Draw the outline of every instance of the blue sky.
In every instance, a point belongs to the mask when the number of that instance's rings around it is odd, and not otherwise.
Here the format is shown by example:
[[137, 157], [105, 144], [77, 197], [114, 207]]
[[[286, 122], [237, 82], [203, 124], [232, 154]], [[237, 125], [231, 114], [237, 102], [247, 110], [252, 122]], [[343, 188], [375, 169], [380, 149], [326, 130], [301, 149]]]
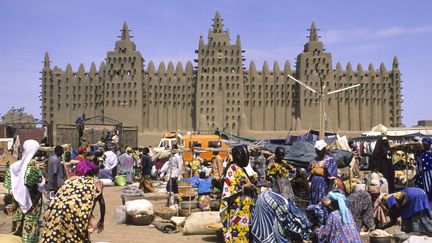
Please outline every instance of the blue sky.
[[44, 52], [49, 51], [52, 64], [64, 68], [69, 62], [76, 71], [80, 63], [84, 63], [87, 71], [93, 61], [98, 65], [106, 56], [106, 52], [113, 49], [123, 23], [127, 21], [137, 47], [147, 63], [150, 59], [156, 63], [163, 61], [185, 62], [194, 59], [200, 33], [206, 38], [216, 10], [220, 10], [225, 25], [230, 31], [232, 42], [239, 33], [246, 53], [246, 67], [252, 59], [260, 69], [266, 59], [272, 68], [274, 60], [281, 65], [288, 59], [293, 65], [295, 56], [301, 52], [306, 41], [307, 30], [314, 19], [327, 50], [333, 54], [333, 66], [339, 61], [344, 68], [349, 60], [354, 68], [361, 62], [365, 70], [370, 62], [378, 69], [381, 61], [390, 69], [394, 54], [398, 56], [403, 80], [403, 123], [408, 126], [417, 124], [417, 120], [432, 119], [432, 113], [427, 108], [430, 104], [432, 58], [432, 1], [426, 0], [407, 1], [397, 0], [338, 1], [334, 0], [322, 1], [299, 1], [277, 0], [269, 1], [247, 0], [220, 0], [216, 1], [200, 0], [151, 0], [147, 1], [96, 0], [30, 1], [0, 0], [0, 28], [2, 32], [0, 40], [0, 81], [2, 85], [2, 101], [0, 105], [0, 114], [4, 114], [11, 107], [25, 107], [26, 111], [40, 118], [39, 87]]

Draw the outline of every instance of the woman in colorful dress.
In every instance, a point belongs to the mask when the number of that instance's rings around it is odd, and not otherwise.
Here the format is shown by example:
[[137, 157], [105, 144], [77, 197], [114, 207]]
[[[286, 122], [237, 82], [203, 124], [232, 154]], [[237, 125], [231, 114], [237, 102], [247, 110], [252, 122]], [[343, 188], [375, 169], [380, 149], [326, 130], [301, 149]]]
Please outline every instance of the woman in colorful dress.
[[318, 242], [327, 242], [350, 243], [359, 243], [363, 242], [361, 236], [357, 230], [356, 225], [350, 211], [347, 207], [345, 203], [345, 197], [343, 194], [336, 192], [329, 192], [328, 197], [323, 200], [323, 203], [328, 209], [333, 210], [329, 215], [326, 223], [316, 230], [316, 235]]
[[295, 200], [294, 194], [289, 180], [289, 174], [292, 169], [288, 162], [284, 160], [285, 151], [283, 147], [277, 147], [275, 153], [275, 157], [273, 161], [268, 165], [267, 172], [267, 178], [271, 180], [271, 185], [272, 191], [279, 194], [287, 199]]
[[382, 203], [390, 212], [391, 224], [386, 226], [389, 227], [397, 222], [398, 217], [401, 217], [402, 221], [401, 230], [407, 233], [416, 232], [427, 235], [432, 236], [432, 221], [429, 204], [428, 198], [426, 194], [422, 189], [414, 187], [411, 187], [392, 194], [387, 194], [382, 197]]
[[[68, 179], [63, 186], [61, 186], [45, 213], [44, 218], [46, 223], [41, 242], [90, 242], [90, 233], [97, 229], [98, 233], [102, 232], [104, 227], [105, 205], [102, 193], [102, 183], [94, 177], [98, 174], [99, 168], [93, 162], [87, 161], [83, 161], [78, 164], [75, 169], [76, 176]], [[98, 223], [93, 215], [93, 210], [97, 202], [99, 202], [100, 210], [100, 219]]]
[[42, 175], [42, 170], [37, 166], [37, 161], [33, 159], [39, 148], [39, 143], [34, 140], [26, 140], [23, 145], [23, 150], [22, 159], [12, 164], [7, 171], [5, 181], [4, 188], [12, 193], [14, 199], [12, 205], [13, 209], [12, 222], [12, 230], [11, 234], [21, 236], [24, 243], [35, 243], [39, 242], [39, 219], [42, 209], [42, 194], [44, 191], [44, 179]]
[[254, 203], [255, 187], [251, 182], [244, 168], [248, 165], [249, 159], [249, 153], [246, 146], [240, 146], [242, 145], [232, 148], [233, 163], [228, 164], [224, 178], [225, 178], [222, 192], [222, 196], [220, 210], [220, 216], [222, 223], [225, 242], [249, 242], [251, 238], [250, 230], [251, 218], [251, 211]]
[[327, 144], [322, 140], [318, 140], [315, 145], [317, 157], [310, 163], [309, 170], [311, 177], [310, 200], [310, 204], [319, 204], [322, 200], [330, 190], [331, 186], [330, 186], [337, 177], [337, 166], [333, 158], [328, 156], [326, 153], [326, 148]]
[[416, 177], [415, 183], [417, 187], [422, 188], [426, 193], [428, 197], [430, 206], [432, 206], [432, 153], [431, 146], [432, 140], [429, 136], [422, 139], [422, 142], [424, 150], [420, 153], [418, 155], [416, 159], [417, 166], [416, 167], [417, 172]]

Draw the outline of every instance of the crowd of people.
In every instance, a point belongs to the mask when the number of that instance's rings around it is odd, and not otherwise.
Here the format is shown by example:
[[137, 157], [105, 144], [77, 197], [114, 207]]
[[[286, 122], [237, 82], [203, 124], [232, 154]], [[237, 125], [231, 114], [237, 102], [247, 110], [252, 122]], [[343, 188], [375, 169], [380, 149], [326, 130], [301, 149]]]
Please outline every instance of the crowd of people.
[[[33, 140], [24, 141], [21, 159], [11, 165], [7, 171], [4, 186], [13, 196], [12, 234], [22, 237], [23, 242], [62, 242], [66, 239], [88, 242], [91, 232], [104, 230], [105, 206], [103, 194], [103, 180], [114, 181], [121, 175], [127, 183], [140, 182], [141, 189], [146, 192], [154, 192], [152, 180], [166, 178], [166, 192], [179, 193], [178, 182], [187, 177], [198, 176], [197, 188], [199, 199], [199, 207], [203, 210], [209, 210], [210, 195], [215, 192], [220, 194], [220, 215], [225, 242], [295, 242], [305, 240], [320, 242], [362, 242], [360, 232], [389, 227], [399, 223], [404, 231], [432, 235], [432, 223], [430, 209], [432, 202], [431, 191], [432, 163], [431, 138], [423, 138], [423, 150], [417, 154], [417, 171], [416, 186], [397, 191], [392, 185], [392, 164], [388, 164], [389, 149], [384, 138], [378, 141], [372, 166], [374, 171], [381, 172], [365, 184], [357, 184], [352, 191], [346, 189], [334, 159], [328, 153], [326, 144], [322, 139], [315, 142], [316, 157], [306, 169], [295, 167], [284, 159], [285, 151], [283, 147], [277, 147], [273, 156], [265, 156], [259, 150], [240, 145], [233, 147], [230, 156], [223, 158], [214, 150], [211, 161], [202, 160], [199, 153], [195, 154], [192, 161], [183, 161], [182, 151], [174, 144], [167, 159], [161, 162], [153, 156], [151, 148], [137, 148], [114, 146], [89, 146], [85, 143], [76, 151], [66, 151], [58, 145], [46, 162], [39, 153], [39, 143]], [[96, 204], [100, 205], [99, 221], [92, 215]], [[39, 233], [41, 216], [44, 210], [44, 231]], [[42, 210], [43, 203], [46, 199], [50, 202], [46, 209]], [[300, 201], [306, 201], [308, 205], [300, 205]]]
[[[431, 198], [429, 196], [432, 159], [430, 148], [431, 141], [429, 137], [422, 140], [424, 150], [417, 154], [417, 187], [410, 187], [396, 192], [394, 186], [394, 170], [388, 160], [390, 148], [382, 137], [377, 144], [377, 151], [372, 161], [374, 179], [364, 184], [359, 183], [352, 191], [348, 191], [340, 176], [335, 162], [326, 149], [327, 145], [322, 139], [315, 142], [316, 157], [306, 170], [294, 168], [284, 160], [284, 147], [277, 147], [273, 158], [260, 157], [253, 150], [251, 156], [246, 146], [237, 146], [232, 149], [232, 160], [228, 164], [222, 176], [223, 180], [222, 200], [220, 212], [224, 235], [226, 242], [286, 242], [306, 240], [317, 242], [363, 242], [360, 232], [370, 232], [375, 229], [384, 229], [399, 223], [403, 232], [410, 233], [417, 233], [432, 236], [432, 219], [430, 213]], [[307, 195], [308, 204], [305, 210], [297, 203]], [[248, 173], [249, 164], [253, 165], [254, 173]]]
[[[113, 181], [119, 175], [123, 175], [127, 183], [131, 183], [135, 180], [140, 180], [143, 188], [152, 190], [150, 179], [153, 162], [149, 157], [150, 148], [134, 149], [130, 148], [89, 146], [83, 143], [76, 153], [72, 151], [65, 152], [62, 146], [55, 146], [53, 153], [48, 157], [39, 150], [40, 146], [36, 140], [26, 140], [23, 145], [23, 151], [20, 160], [10, 165], [6, 172], [4, 187], [13, 196], [12, 209], [12, 234], [20, 236], [23, 242], [90, 242], [90, 233], [95, 231], [102, 232], [104, 228], [104, 221], [106, 209], [103, 194], [103, 179]], [[93, 210], [98, 202], [100, 210], [98, 221], [93, 215]], [[40, 231], [42, 221], [44, 223], [43, 232]], [[43, 207], [45, 202], [49, 202], [48, 206]], [[43, 221], [39, 220], [42, 215]]]

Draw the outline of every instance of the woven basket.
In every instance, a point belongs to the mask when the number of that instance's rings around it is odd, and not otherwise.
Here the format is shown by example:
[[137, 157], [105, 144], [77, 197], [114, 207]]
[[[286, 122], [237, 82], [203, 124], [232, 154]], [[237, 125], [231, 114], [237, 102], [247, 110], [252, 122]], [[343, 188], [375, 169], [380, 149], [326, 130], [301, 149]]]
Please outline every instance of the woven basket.
[[185, 186], [178, 186], [179, 195], [180, 194], [186, 195], [193, 194], [194, 192], [193, 188], [189, 187], [191, 186], [189, 185]]
[[154, 208], [154, 211], [155, 215], [161, 218], [166, 220], [170, 220], [171, 218], [177, 214], [176, 210], [173, 209], [168, 207], [157, 207], [159, 208]]
[[189, 214], [189, 210], [187, 209], [179, 209], [179, 216], [184, 217], [188, 217], [191, 213], [200, 212], [201, 212], [201, 210], [197, 208], [195, 209], [191, 209]]
[[155, 217], [155, 215], [154, 214], [150, 215], [146, 214], [138, 214], [138, 215], [131, 216], [133, 215], [127, 215], [127, 223], [129, 223], [135, 225], [143, 226], [150, 225], [153, 221]]
[[190, 201], [180, 201], [179, 204], [180, 208], [183, 209], [194, 209], [198, 207], [198, 202], [194, 200]]
[[212, 199], [210, 202], [210, 207], [213, 209], [219, 209], [220, 205], [220, 199]]

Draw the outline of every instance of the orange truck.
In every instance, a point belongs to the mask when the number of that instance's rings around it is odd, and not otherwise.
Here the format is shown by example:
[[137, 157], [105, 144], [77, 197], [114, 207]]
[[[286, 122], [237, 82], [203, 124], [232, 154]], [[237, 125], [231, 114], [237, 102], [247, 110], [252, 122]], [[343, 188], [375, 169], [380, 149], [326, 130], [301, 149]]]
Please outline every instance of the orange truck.
[[[229, 148], [229, 145], [224, 142], [218, 135], [191, 134], [192, 135], [184, 135], [183, 140], [183, 148], [188, 151], [194, 149], [195, 152], [199, 152], [201, 158], [207, 161], [210, 161], [213, 155], [213, 151], [203, 152], [200, 151], [210, 148], [216, 149], [219, 148]], [[192, 152], [183, 152], [183, 159], [186, 161], [192, 161]], [[228, 156], [228, 152], [223, 151], [218, 153], [222, 158], [226, 158]]]

